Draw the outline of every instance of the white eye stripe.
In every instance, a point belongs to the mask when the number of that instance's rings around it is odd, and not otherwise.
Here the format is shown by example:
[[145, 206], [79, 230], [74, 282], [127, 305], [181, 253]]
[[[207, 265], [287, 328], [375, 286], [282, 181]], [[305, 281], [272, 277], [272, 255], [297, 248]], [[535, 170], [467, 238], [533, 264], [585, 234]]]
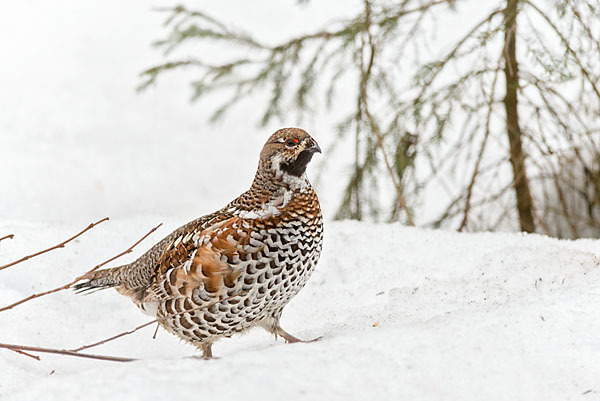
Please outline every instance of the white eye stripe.
[[285, 142], [285, 138], [280, 138], [279, 137], [278, 142], [281, 143]]

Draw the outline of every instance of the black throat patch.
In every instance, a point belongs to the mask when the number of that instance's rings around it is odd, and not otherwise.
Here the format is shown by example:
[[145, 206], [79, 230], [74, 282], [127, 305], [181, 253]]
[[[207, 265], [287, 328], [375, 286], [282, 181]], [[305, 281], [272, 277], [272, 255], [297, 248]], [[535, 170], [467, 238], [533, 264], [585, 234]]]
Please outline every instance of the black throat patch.
[[304, 173], [308, 164], [311, 160], [314, 154], [314, 152], [307, 150], [303, 150], [298, 156], [295, 160], [289, 163], [281, 163], [281, 169], [288, 174], [298, 177], [302, 176]]

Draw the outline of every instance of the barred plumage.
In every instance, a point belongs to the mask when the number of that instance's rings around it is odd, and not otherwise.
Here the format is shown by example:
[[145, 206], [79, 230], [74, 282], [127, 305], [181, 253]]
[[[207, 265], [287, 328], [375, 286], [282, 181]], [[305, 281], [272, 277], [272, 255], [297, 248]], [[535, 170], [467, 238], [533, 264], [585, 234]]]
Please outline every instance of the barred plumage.
[[179, 228], [154, 246], [136, 261], [128, 265], [96, 272], [87, 277], [87, 281], [75, 286], [79, 290], [115, 287], [121, 294], [129, 296], [143, 311], [159, 318], [161, 326], [202, 350], [205, 357], [212, 357], [211, 346], [218, 338], [227, 337], [257, 325], [292, 342], [300, 341], [282, 329], [279, 324], [282, 310], [306, 283], [318, 261], [322, 249], [323, 225], [319, 201], [305, 174], [305, 170], [314, 153], [321, 151], [314, 139], [302, 129], [286, 128], [278, 131], [269, 138], [261, 153], [258, 169], [251, 188], [222, 209], [193, 221]]

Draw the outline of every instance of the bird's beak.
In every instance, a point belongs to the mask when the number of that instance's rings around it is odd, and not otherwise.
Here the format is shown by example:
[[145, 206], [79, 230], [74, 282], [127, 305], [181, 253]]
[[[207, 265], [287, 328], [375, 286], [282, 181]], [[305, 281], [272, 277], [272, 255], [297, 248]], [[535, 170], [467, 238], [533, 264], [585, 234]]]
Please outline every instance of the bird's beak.
[[309, 148], [305, 149], [306, 150], [312, 153], [322, 153], [322, 151], [318, 144], [315, 141], [313, 146]]

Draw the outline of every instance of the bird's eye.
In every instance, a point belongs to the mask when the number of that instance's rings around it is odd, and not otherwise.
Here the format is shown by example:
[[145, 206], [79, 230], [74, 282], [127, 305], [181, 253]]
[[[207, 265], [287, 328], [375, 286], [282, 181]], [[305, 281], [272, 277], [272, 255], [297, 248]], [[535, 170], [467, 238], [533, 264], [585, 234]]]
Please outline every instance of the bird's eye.
[[295, 139], [290, 139], [286, 142], [286, 146], [291, 147], [293, 147], [299, 143], [299, 140], [294, 138]]

